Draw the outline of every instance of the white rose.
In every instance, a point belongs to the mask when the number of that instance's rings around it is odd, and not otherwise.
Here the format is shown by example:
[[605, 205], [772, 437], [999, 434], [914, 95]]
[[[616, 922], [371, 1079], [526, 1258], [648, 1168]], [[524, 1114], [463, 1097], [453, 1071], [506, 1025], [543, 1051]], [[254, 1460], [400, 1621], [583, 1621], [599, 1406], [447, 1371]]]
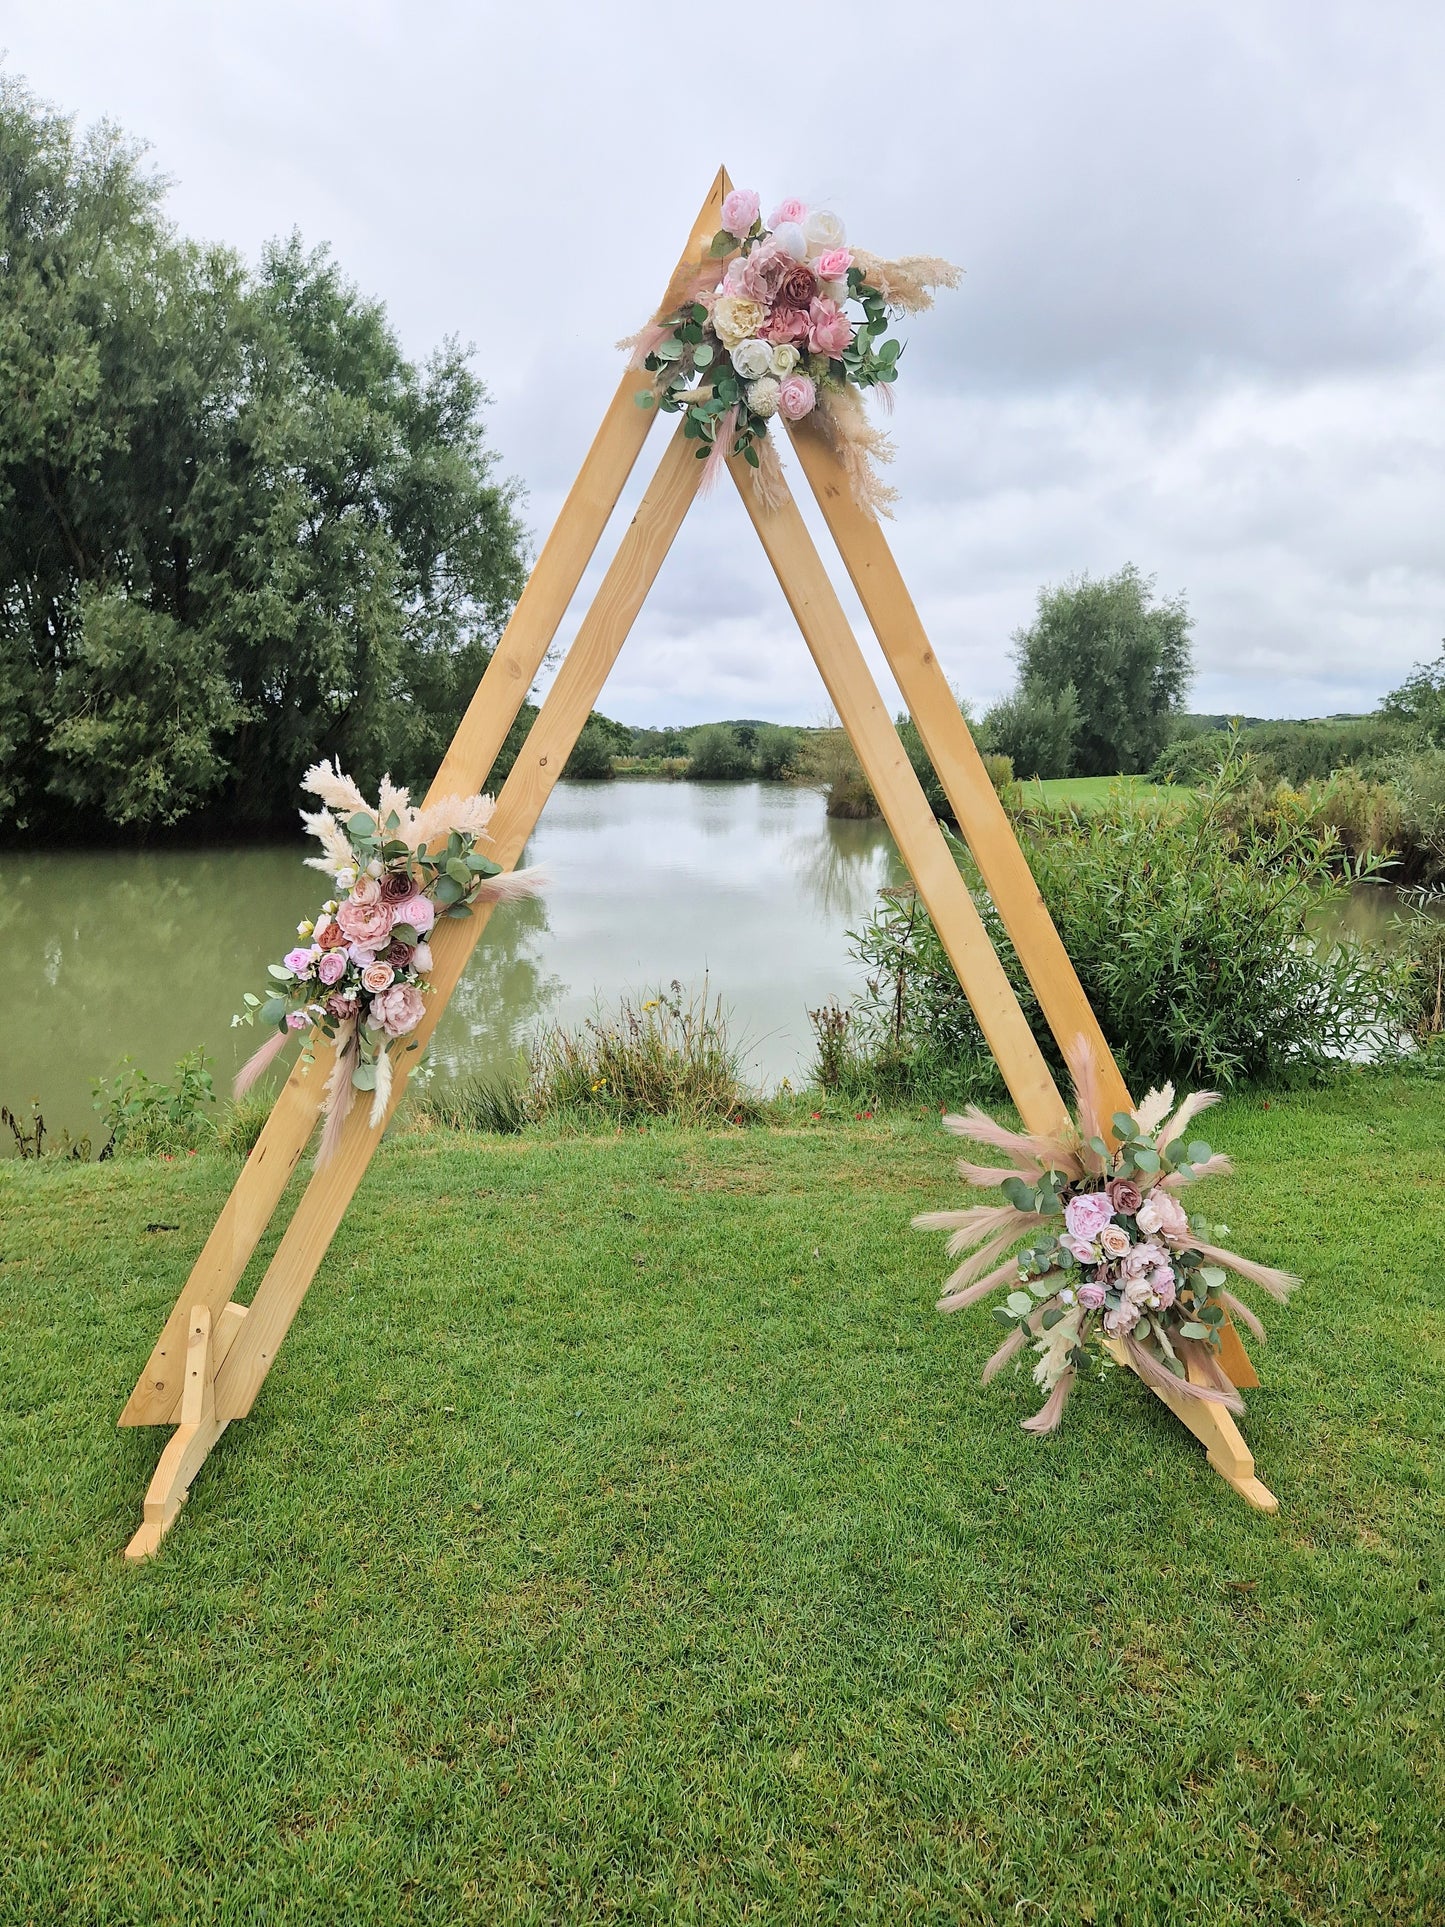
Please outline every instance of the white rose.
[[745, 392], [749, 410], [760, 418], [766, 419], [777, 412], [780, 393], [780, 382], [769, 374], [751, 383]]
[[811, 258], [835, 248], [842, 247], [846, 240], [845, 226], [839, 218], [828, 210], [817, 210], [809, 214], [803, 228], [807, 257]]
[[772, 231], [772, 240], [787, 252], [793, 260], [801, 262], [808, 257], [808, 243], [803, 226], [795, 222], [783, 222]]
[[798, 367], [801, 357], [798, 349], [793, 342], [781, 342], [772, 347], [771, 360], [771, 373], [780, 379], [786, 378]]
[[756, 337], [748, 337], [731, 350], [731, 361], [736, 372], [744, 381], [753, 381], [768, 374], [772, 370], [773, 352], [770, 344]]

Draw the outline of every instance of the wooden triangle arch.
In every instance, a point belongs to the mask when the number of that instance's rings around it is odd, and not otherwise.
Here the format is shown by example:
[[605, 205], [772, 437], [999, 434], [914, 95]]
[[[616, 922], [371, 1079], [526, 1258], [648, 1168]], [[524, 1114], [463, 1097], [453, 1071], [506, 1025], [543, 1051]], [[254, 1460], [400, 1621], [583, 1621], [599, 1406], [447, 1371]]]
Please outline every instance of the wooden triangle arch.
[[[154, 1554], [221, 1432], [250, 1410], [381, 1136], [355, 1106], [336, 1156], [311, 1179], [247, 1308], [232, 1296], [313, 1133], [330, 1047], [318, 1036], [310, 1075], [293, 1068], [120, 1417], [120, 1425], [176, 1425], [144, 1500], [144, 1521], [126, 1551], [132, 1561]], [[743, 463], [728, 464], [756, 531], [1027, 1128], [1051, 1133], [1065, 1121], [1066, 1107], [922, 791], [795, 501], [762, 508]], [[808, 426], [790, 430], [791, 443], [1056, 1040], [1086, 1039], [1106, 1115], [1133, 1105], [925, 633], [877, 520], [855, 502], [834, 453]], [[539, 670], [659, 411], [637, 406], [638, 373], [626, 372], [431, 789], [428, 800], [480, 790]], [[489, 832], [502, 867], [515, 866], [698, 489], [702, 466], [679, 424], [501, 791]], [[1210, 1465], [1254, 1506], [1276, 1508], [1231, 1417], [1220, 1405], [1158, 1394], [1207, 1447]], [[427, 1042], [488, 919], [485, 909], [469, 920], [440, 922], [432, 939], [434, 992], [416, 1037]], [[730, 181], [720, 169], [657, 313], [672, 313], [707, 256]], [[1258, 1384], [1236, 1333], [1226, 1328], [1223, 1364], [1237, 1386]], [[398, 1066], [390, 1111], [402, 1100], [408, 1073]]]

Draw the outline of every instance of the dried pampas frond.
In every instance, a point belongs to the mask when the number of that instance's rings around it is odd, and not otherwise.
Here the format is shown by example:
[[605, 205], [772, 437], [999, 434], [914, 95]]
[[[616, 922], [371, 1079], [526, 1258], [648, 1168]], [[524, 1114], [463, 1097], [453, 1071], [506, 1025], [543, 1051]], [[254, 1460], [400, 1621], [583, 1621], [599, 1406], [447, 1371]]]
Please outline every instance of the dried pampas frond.
[[534, 866], [523, 871], [507, 872], [484, 881], [470, 901], [474, 904], [494, 904], [522, 900], [536, 896], [551, 880], [542, 866]]
[[986, 1385], [1014, 1358], [1023, 1350], [1028, 1341], [1029, 1333], [1027, 1326], [1021, 1323], [1016, 1325], [998, 1348], [990, 1355], [983, 1368], [980, 1382]]
[[776, 445], [771, 436], [766, 436], [755, 444], [759, 457], [759, 466], [752, 474], [751, 485], [758, 500], [765, 509], [774, 512], [783, 507], [790, 497]]
[[411, 812], [403, 828], [404, 839], [414, 848], [455, 832], [483, 838], [496, 808], [491, 796], [479, 794], [466, 797], [448, 797], [423, 806]]
[[1290, 1295], [1301, 1283], [1299, 1278], [1282, 1270], [1262, 1265], [1222, 1248], [1191, 1239], [1192, 1246], [1208, 1261], [1233, 1271], [1239, 1276], [1257, 1285], [1282, 1304], [1287, 1303]]
[[319, 841], [325, 853], [322, 857], [304, 858], [305, 867], [314, 867], [325, 874], [334, 876], [340, 869], [355, 867], [356, 857], [347, 838], [330, 809], [313, 813], [301, 812], [301, 819], [307, 832]]
[[290, 1040], [291, 1032], [279, 1031], [258, 1048], [237, 1073], [232, 1086], [233, 1099], [239, 1100], [250, 1090]]
[[716, 484], [731, 453], [736, 433], [739, 410], [734, 404], [717, 419], [713, 444], [704, 462], [698, 491], [699, 496], [706, 495]]
[[303, 775], [301, 787], [320, 798], [328, 807], [350, 813], [361, 812], [370, 813], [372, 807], [351, 778], [344, 775], [333, 762], [324, 761], [311, 766]]
[[1045, 1404], [1034, 1414], [1021, 1422], [1021, 1429], [1035, 1435], [1049, 1434], [1057, 1430], [1061, 1423], [1065, 1406], [1073, 1386], [1076, 1375], [1074, 1368], [1070, 1366], [1057, 1380]]
[[854, 500], [876, 516], [892, 517], [892, 506], [898, 491], [882, 481], [872, 464], [892, 462], [895, 454], [889, 435], [869, 421], [859, 392], [851, 383], [838, 388], [820, 388], [813, 416], [844, 470]]
[[962, 1274], [958, 1273], [945, 1282], [944, 1294], [937, 1302], [936, 1309], [945, 1314], [968, 1307], [1007, 1284], [1017, 1282], [1018, 1274], [1016, 1260], [1009, 1258], [984, 1276], [958, 1289], [952, 1289]]
[[957, 287], [964, 271], [940, 257], [910, 256], [889, 260], [855, 247], [852, 251], [853, 265], [862, 269], [867, 283], [879, 291], [888, 305], [910, 312], [921, 312], [933, 307], [933, 289]]
[[378, 1050], [376, 1058], [376, 1081], [368, 1122], [372, 1130], [379, 1129], [385, 1119], [390, 1100], [393, 1082], [393, 1068], [389, 1050], [383, 1047]]
[[383, 824], [394, 811], [403, 825], [410, 814], [410, 798], [408, 789], [394, 785], [388, 773], [382, 777], [379, 791], [378, 806], [379, 821]]
[[319, 1171], [330, 1162], [339, 1147], [345, 1123], [353, 1106], [356, 1093], [350, 1077], [360, 1055], [355, 1022], [339, 1031], [335, 1057], [323, 1091], [322, 1107], [326, 1118], [313, 1168]]
[[646, 324], [633, 334], [618, 341], [615, 347], [629, 355], [629, 368], [640, 371], [645, 361], [668, 336], [671, 330], [660, 322], [653, 321]]
[[1149, 1092], [1134, 1113], [1135, 1122], [1141, 1135], [1148, 1135], [1156, 1131], [1172, 1111], [1175, 1100], [1175, 1088], [1172, 1082], [1167, 1082], [1163, 1087]]
[[1172, 1117], [1168, 1118], [1156, 1133], [1155, 1142], [1157, 1148], [1163, 1150], [1178, 1137], [1190, 1122], [1205, 1110], [1222, 1101], [1221, 1093], [1210, 1091], [1197, 1091], [1186, 1098]]

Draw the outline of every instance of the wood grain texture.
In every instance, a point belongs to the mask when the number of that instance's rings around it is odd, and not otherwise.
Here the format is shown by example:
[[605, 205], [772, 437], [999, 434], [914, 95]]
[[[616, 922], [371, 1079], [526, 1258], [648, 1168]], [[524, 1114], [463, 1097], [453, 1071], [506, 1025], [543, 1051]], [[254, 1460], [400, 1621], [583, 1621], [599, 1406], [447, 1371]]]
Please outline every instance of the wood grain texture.
[[[702, 471], [679, 425], [500, 794], [490, 829], [493, 854], [506, 870], [515, 866], [695, 495]], [[224, 1423], [248, 1412], [381, 1137], [367, 1124], [368, 1106], [355, 1104], [334, 1158], [312, 1179], [263, 1278], [217, 1384], [217, 1414]], [[415, 1037], [424, 1046], [444, 1010], [489, 916], [484, 908], [467, 920], [440, 920], [432, 935], [434, 989]], [[392, 1115], [405, 1093], [410, 1058], [399, 1059], [388, 1114]]]
[[[651, 378], [629, 369], [623, 375], [595, 439], [427, 796], [429, 801], [481, 789], [533, 683], [659, 411], [637, 405], [636, 394]], [[318, 1035], [311, 1069], [295, 1065], [119, 1417], [121, 1426], [174, 1423], [179, 1404], [186, 1324], [191, 1305], [205, 1301], [216, 1313], [228, 1302], [269, 1223], [314, 1127], [332, 1059], [331, 1045]], [[656, 313], [659, 318], [675, 308], [707, 254], [730, 182], [721, 168], [697, 216]]]
[[909, 871], [927, 907], [1017, 1107], [1031, 1130], [1053, 1133], [1067, 1123], [1067, 1110], [906, 754], [794, 499], [788, 493], [777, 509], [764, 508], [751, 481], [752, 470], [737, 457], [728, 463], [746, 508]]

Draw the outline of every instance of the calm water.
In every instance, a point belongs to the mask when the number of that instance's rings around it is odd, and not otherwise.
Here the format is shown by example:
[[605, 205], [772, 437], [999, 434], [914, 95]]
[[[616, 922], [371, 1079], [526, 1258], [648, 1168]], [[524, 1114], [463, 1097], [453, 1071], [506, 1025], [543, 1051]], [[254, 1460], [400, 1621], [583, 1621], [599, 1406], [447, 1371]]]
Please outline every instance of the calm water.
[[[818, 794], [777, 786], [619, 781], [609, 785], [560, 785], [524, 858], [546, 866], [553, 880], [544, 899], [496, 912], [433, 1042], [434, 1076], [453, 1077], [511, 1064], [540, 1020], [580, 1021], [596, 1003], [672, 980], [699, 987], [705, 972], [730, 1009], [749, 1072], [761, 1084], [797, 1076], [812, 1052], [806, 1009], [856, 983], [845, 936], [898, 871], [891, 841], [880, 823], [830, 822]], [[0, 855], [0, 934], [9, 962], [10, 999], [0, 1031], [0, 1100], [16, 1108], [38, 1094], [51, 1128], [92, 1129], [90, 1081], [129, 1054], [152, 1076], [165, 1077], [182, 1052], [203, 1041], [226, 1079], [259, 1040], [258, 1032], [229, 1029], [229, 1019], [325, 892], [324, 878], [301, 865], [310, 849], [290, 846], [145, 853]]]

